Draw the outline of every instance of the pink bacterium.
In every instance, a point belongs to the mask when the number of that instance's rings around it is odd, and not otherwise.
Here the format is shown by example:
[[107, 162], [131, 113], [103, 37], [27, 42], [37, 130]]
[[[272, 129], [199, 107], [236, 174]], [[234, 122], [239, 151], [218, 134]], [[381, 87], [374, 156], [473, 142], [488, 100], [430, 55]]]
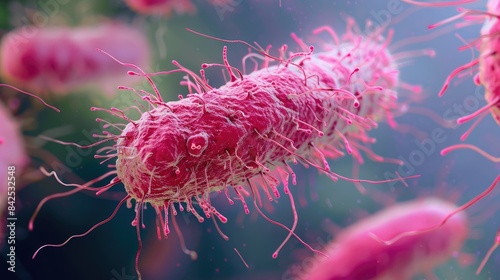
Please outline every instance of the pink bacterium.
[[416, 231], [430, 227], [444, 219], [449, 213], [456, 209], [456, 206], [448, 202], [435, 198], [427, 198], [396, 204], [357, 222], [339, 233], [323, 250], [328, 257], [316, 256], [314, 263], [298, 278], [303, 280], [312, 279], [316, 280], [379, 279], [410, 279], [419, 274], [432, 272], [436, 268], [450, 259], [452, 255], [460, 250], [468, 235], [469, 224], [468, 217], [462, 212], [454, 216], [443, 226], [436, 230], [409, 237], [389, 245], [385, 245], [372, 238], [373, 235], [386, 239], [390, 239], [403, 232]]
[[[0, 46], [0, 73], [3, 79], [8, 83], [39, 94], [47, 93], [66, 94], [71, 91], [87, 87], [102, 89], [106, 92], [114, 92], [116, 81], [125, 83], [123, 69], [96, 50], [96, 48], [105, 50], [118, 58], [140, 65], [146, 66], [149, 62], [149, 44], [146, 37], [137, 29], [122, 23], [113, 21], [85, 27], [22, 27], [14, 30], [5, 35]], [[29, 38], [26, 33], [30, 34]]]
[[[213, 192], [225, 193], [229, 204], [240, 203], [247, 215], [250, 211], [246, 201], [249, 195], [257, 211], [266, 219], [288, 231], [288, 236], [273, 254], [275, 259], [285, 243], [294, 233], [298, 219], [292, 194], [289, 189], [289, 176], [295, 186], [296, 178], [290, 162], [314, 167], [333, 180], [344, 179], [356, 182], [381, 183], [394, 180], [376, 181], [350, 179], [332, 171], [326, 158], [336, 159], [348, 153], [361, 162], [363, 153], [373, 156], [369, 145], [374, 142], [367, 133], [384, 119], [392, 119], [392, 111], [396, 109], [397, 89], [400, 83], [396, 60], [387, 49], [391, 39], [382, 36], [383, 29], [379, 28], [372, 34], [364, 35], [357, 32], [360, 28], [349, 19], [346, 33], [339, 37], [329, 26], [315, 29], [314, 34], [325, 32], [333, 41], [325, 51], [318, 52], [294, 34], [292, 36], [302, 50], [291, 54], [286, 44], [281, 47], [277, 56], [270, 55], [270, 46], [265, 49], [237, 40], [218, 40], [230, 43], [242, 43], [254, 50], [243, 58], [243, 71], [231, 66], [227, 58], [227, 47], [223, 47], [223, 64], [203, 63], [199, 75], [174, 60], [175, 70], [147, 74], [140, 68], [130, 63], [116, 62], [134, 68], [128, 75], [145, 77], [150, 83], [155, 93], [139, 91], [126, 87], [118, 87], [142, 98], [147, 104], [121, 110], [117, 108], [106, 109], [93, 107], [92, 111], [104, 111], [123, 120], [124, 124], [107, 122], [109, 129], [94, 137], [103, 139], [92, 146], [111, 141], [115, 142], [112, 147], [101, 149], [102, 153], [95, 156], [106, 161], [116, 159], [116, 163], [109, 165], [113, 170], [83, 185], [78, 185], [72, 193], [82, 190], [97, 190], [97, 195], [119, 184], [123, 184], [127, 193], [110, 217], [97, 224], [84, 234], [74, 235], [63, 243], [43, 245], [35, 254], [45, 247], [60, 247], [73, 238], [82, 236], [110, 220], [125, 201], [130, 208], [134, 199], [136, 216], [132, 223], [138, 234], [139, 247], [136, 258], [136, 271], [140, 277], [138, 262], [141, 248], [140, 231], [144, 206], [149, 203], [157, 214], [157, 231], [159, 239], [170, 235], [170, 221], [180, 236], [175, 218], [178, 212], [186, 210], [202, 222], [206, 219], [212, 219], [221, 235], [226, 238], [217, 225], [217, 221], [227, 223], [227, 218], [212, 205], [209, 194]], [[278, 199], [281, 194], [278, 188], [280, 181], [291, 202], [294, 218], [291, 228], [271, 220], [260, 210], [263, 202]], [[177, 101], [165, 102], [152, 79], [155, 75], [181, 73], [186, 75], [181, 83], [187, 87], [189, 94]], [[209, 68], [225, 68], [229, 80], [219, 88], [212, 87], [206, 80], [205, 71]], [[140, 119], [132, 119], [126, 114], [130, 108], [141, 113]], [[110, 176], [110, 182], [103, 187], [90, 187]], [[183, 251], [195, 259], [196, 253], [187, 249], [182, 241]], [[246, 75], [249, 64], [255, 70]], [[30, 223], [31, 229], [36, 212]]]
[[[416, 230], [412, 230], [402, 231], [398, 234], [390, 239], [385, 239], [381, 238], [375, 234], [371, 234], [372, 238], [384, 245], [389, 246], [407, 238], [421, 235], [440, 230], [442, 227], [446, 226], [449, 221], [455, 216], [459, 214], [472, 206], [489, 195], [496, 187], [500, 182], [500, 174], [488, 188], [464, 204], [451, 211], [438, 222], [428, 225], [428, 227]], [[496, 239], [495, 243], [492, 247], [488, 252], [481, 263], [476, 272], [477, 276], [479, 274], [486, 263], [488, 259], [496, 248], [498, 239]], [[442, 154], [457, 149], [459, 145], [442, 150]]]

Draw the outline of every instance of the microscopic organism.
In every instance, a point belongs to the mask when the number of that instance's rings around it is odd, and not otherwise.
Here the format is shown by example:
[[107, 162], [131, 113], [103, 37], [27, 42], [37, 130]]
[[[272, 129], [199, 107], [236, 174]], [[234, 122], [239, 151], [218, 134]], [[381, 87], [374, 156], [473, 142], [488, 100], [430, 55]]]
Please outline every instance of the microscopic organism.
[[[99, 194], [116, 185], [123, 184], [127, 193], [111, 216], [90, 230], [110, 220], [124, 201], [131, 207], [134, 200], [136, 216], [132, 223], [136, 228], [140, 242], [141, 215], [147, 203], [156, 211], [158, 239], [170, 235], [171, 219], [178, 232], [175, 220], [178, 211], [188, 211], [202, 223], [206, 218], [225, 223], [228, 219], [210, 202], [210, 194], [214, 192], [224, 193], [229, 204], [240, 203], [249, 214], [248, 196], [259, 213], [263, 200], [273, 201], [281, 196], [279, 185], [281, 180], [284, 193], [290, 198], [295, 219], [291, 228], [278, 224], [289, 232], [288, 236], [273, 254], [275, 258], [285, 243], [294, 233], [298, 219], [289, 185], [289, 176], [296, 185], [296, 176], [289, 163], [312, 166], [333, 180], [344, 179], [356, 182], [373, 182], [367, 180], [351, 179], [332, 171], [327, 159], [337, 159], [349, 154], [361, 162], [364, 153], [373, 158], [381, 159], [369, 149], [374, 140], [367, 133], [384, 120], [392, 121], [392, 113], [397, 107], [397, 90], [400, 83], [396, 60], [387, 49], [392, 36], [384, 37], [382, 26], [369, 34], [361, 34], [357, 25], [350, 18], [345, 35], [338, 36], [331, 27], [319, 27], [314, 33], [327, 33], [333, 42], [322, 51], [317, 51], [296, 35], [292, 34], [302, 51], [289, 53], [287, 45], [283, 45], [276, 56], [270, 54], [270, 47], [266, 49], [236, 40], [217, 40], [242, 43], [254, 50], [243, 58], [243, 71], [231, 66], [227, 58], [227, 46], [223, 48], [223, 64], [203, 63], [199, 75], [174, 60], [175, 70], [147, 74], [138, 66], [115, 59], [120, 64], [133, 68], [128, 75], [146, 78], [155, 92], [138, 91], [129, 87], [118, 87], [144, 100], [145, 104], [124, 109], [113, 108], [109, 109], [93, 107], [92, 111], [105, 111], [126, 123], [115, 123], [98, 118], [98, 122], [105, 122], [107, 129], [95, 137], [102, 139], [93, 146], [112, 141], [112, 146], [102, 148], [96, 157], [106, 161], [115, 159], [116, 163], [109, 166], [114, 170], [74, 190], [97, 190]], [[186, 85], [189, 94], [177, 101], [165, 102], [153, 81], [154, 75], [180, 73], [187, 74], [181, 84]], [[216, 89], [208, 83], [205, 74], [206, 69], [221, 67], [229, 78], [226, 84]], [[107, 185], [95, 188], [91, 186], [109, 176], [113, 177]], [[139, 119], [132, 119], [126, 114], [131, 110], [140, 112]], [[40, 248], [61, 246], [77, 235], [58, 245], [48, 244]], [[185, 252], [195, 259], [197, 254], [183, 247]], [[246, 70], [250, 62], [255, 70], [247, 75]], [[140, 277], [138, 261], [140, 245], [136, 261], [136, 270]]]
[[[94, 26], [80, 27], [26, 27], [13, 30], [4, 36], [0, 48], [0, 73], [3, 79], [8, 83], [38, 94], [50, 93], [63, 94], [89, 86], [100, 89], [104, 92], [113, 92], [117, 81], [125, 83], [123, 68], [111, 61], [95, 49], [102, 49], [119, 58], [141, 66], [147, 66], [149, 62], [149, 44], [147, 38], [137, 29], [119, 22], [106, 22]], [[29, 36], [25, 35], [28, 28], [30, 29]]]
[[411, 231], [428, 228], [441, 221], [451, 212], [457, 208], [454, 204], [432, 197], [397, 204], [376, 213], [342, 230], [327, 246], [324, 251], [328, 257], [318, 256], [312, 266], [301, 275], [300, 279], [330, 280], [351, 279], [410, 279], [419, 274], [431, 272], [435, 268], [444, 263], [460, 250], [468, 236], [469, 228], [469, 218], [462, 212], [454, 216], [443, 226], [436, 230], [408, 237], [389, 245], [383, 244], [372, 238], [373, 234], [384, 239], [390, 239], [403, 232]]

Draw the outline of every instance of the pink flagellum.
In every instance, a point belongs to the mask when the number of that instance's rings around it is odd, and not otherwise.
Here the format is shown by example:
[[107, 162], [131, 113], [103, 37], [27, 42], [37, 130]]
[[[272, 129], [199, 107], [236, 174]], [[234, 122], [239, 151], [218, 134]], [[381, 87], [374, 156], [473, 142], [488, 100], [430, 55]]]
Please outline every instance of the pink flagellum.
[[62, 94], [89, 85], [98, 86], [109, 92], [113, 92], [117, 82], [127, 83], [122, 67], [118, 65], [108, 57], [97, 51], [96, 47], [112, 54], [116, 57], [138, 65], [147, 66], [149, 59], [149, 44], [146, 37], [138, 30], [118, 22], [109, 22], [100, 25], [74, 28], [66, 27], [49, 27], [43, 28], [29, 27], [32, 37], [26, 37], [24, 33], [28, 27], [23, 27], [9, 33], [3, 38], [0, 51], [0, 69], [2, 77], [9, 83], [37, 93], [53, 92]]
[[428, 273], [451, 258], [453, 254], [459, 251], [468, 235], [468, 218], [464, 212], [460, 212], [449, 219], [447, 223], [435, 230], [403, 238], [390, 245], [386, 245], [373, 238], [373, 234], [387, 241], [404, 232], [417, 231], [431, 228], [438, 224], [450, 213], [456, 209], [455, 205], [436, 198], [428, 198], [421, 200], [411, 201], [392, 206], [356, 223], [340, 232], [324, 251], [329, 258], [318, 256], [312, 266], [301, 275], [300, 279], [307, 280], [375, 279], [395, 280], [410, 279], [419, 274]]

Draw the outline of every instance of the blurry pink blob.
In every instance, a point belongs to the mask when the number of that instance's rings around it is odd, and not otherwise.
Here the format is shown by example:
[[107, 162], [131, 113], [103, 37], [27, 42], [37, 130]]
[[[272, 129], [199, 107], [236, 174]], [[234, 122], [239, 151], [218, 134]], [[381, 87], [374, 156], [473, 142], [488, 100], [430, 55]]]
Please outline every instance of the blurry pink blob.
[[190, 13], [191, 14], [196, 12], [196, 7], [192, 4], [190, 0], [125, 0], [126, 4], [133, 10], [138, 13], [149, 15], [159, 15], [170, 16], [174, 12], [178, 14]]
[[[19, 174], [28, 163], [29, 160], [25, 150], [24, 143], [19, 126], [11, 115], [7, 107], [0, 103], [0, 183], [0, 218], [4, 221], [4, 212], [7, 207], [7, 197], [8, 191], [7, 186], [8, 166], [15, 166], [15, 174]], [[6, 227], [2, 225], [0, 233], [0, 248], [2, 245], [4, 240], [3, 235]]]
[[[174, 11], [177, 14], [194, 14], [197, 10], [196, 6], [189, 0], [124, 0], [129, 7], [131, 9], [138, 13], [145, 15], [150, 15], [171, 16]], [[233, 9], [241, 3], [241, 1], [235, 0], [207, 0], [212, 5], [217, 9], [227, 10], [229, 11]]]
[[328, 246], [324, 251], [330, 258], [318, 257], [312, 267], [302, 275], [300, 279], [328, 280], [351, 279], [392, 279], [397, 280], [408, 279], [420, 273], [428, 273], [448, 260], [454, 252], [459, 251], [468, 235], [468, 219], [462, 211], [449, 219], [445, 225], [433, 231], [403, 238], [390, 245], [385, 245], [373, 238], [371, 234], [374, 234], [382, 239], [387, 240], [404, 232], [426, 229], [440, 223], [448, 214], [456, 209], [456, 205], [434, 198], [429, 198], [399, 204], [381, 211], [345, 229]]
[[50, 92], [62, 94], [87, 86], [92, 85], [107, 92], [115, 88], [117, 83], [127, 82], [131, 78], [126, 73], [126, 69], [95, 49], [103, 49], [118, 58], [139, 65], [146, 66], [149, 60], [149, 45], [146, 37], [138, 30], [117, 22], [109, 22], [98, 26], [73, 28], [67, 27], [51, 27], [47, 28], [29, 27], [22, 27], [7, 34], [3, 39], [0, 51], [0, 69], [2, 77], [9, 83], [40, 94]]

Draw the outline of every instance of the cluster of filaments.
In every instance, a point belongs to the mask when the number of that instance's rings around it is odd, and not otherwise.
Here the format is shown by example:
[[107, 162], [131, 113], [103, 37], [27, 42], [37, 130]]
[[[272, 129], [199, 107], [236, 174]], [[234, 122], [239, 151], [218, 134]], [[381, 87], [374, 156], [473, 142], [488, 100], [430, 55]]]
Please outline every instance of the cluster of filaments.
[[[500, 23], [499, 19], [500, 1], [488, 1], [487, 10], [485, 11], [463, 8], [458, 8], [459, 14], [434, 24], [429, 25], [429, 30], [460, 19], [465, 21], [455, 25], [459, 28], [475, 24], [483, 24], [480, 34], [478, 38], [461, 47], [460, 50], [477, 48], [481, 53], [478, 57], [458, 67], [451, 73], [447, 77], [439, 93], [439, 96], [444, 95], [452, 80], [466, 71], [476, 73], [474, 77], [474, 82], [478, 85], [484, 86], [485, 92], [486, 105], [470, 115], [463, 116], [456, 120], [460, 124], [473, 120], [475, 120], [469, 129], [462, 135], [461, 140], [464, 141], [484, 117], [490, 112], [495, 121], [500, 125], [500, 80], [498, 79], [500, 66], [497, 54], [500, 44], [500, 38], [498, 34], [500, 30]], [[420, 6], [440, 7], [462, 5], [478, 1], [476, 0], [464, 0], [448, 2], [430, 3], [408, 0], [403, 1]]]
[[[285, 97], [290, 106], [302, 106], [301, 110], [289, 110], [279, 107], [281, 116], [286, 116], [288, 124], [282, 127], [255, 127], [248, 132], [256, 142], [269, 152], [263, 154], [243, 152], [250, 147], [237, 142], [232, 144], [234, 149], [224, 149], [213, 158], [206, 160], [202, 154], [208, 145], [207, 138], [202, 132], [192, 134], [186, 141], [185, 151], [181, 151], [173, 144], [161, 153], [151, 153], [144, 144], [132, 145], [136, 137], [146, 137], [156, 144], [161, 141], [155, 131], [161, 130], [159, 119], [170, 114], [173, 120], [169, 124], [176, 123], [174, 114], [188, 108], [203, 116], [213, 113], [225, 105], [209, 103], [206, 97], [219, 94], [226, 87], [247, 82], [251, 76], [231, 66], [226, 58], [226, 47], [223, 52], [224, 64], [203, 64], [199, 75], [173, 60], [178, 69], [166, 72], [147, 74], [134, 65], [121, 63], [138, 69], [128, 74], [147, 78], [153, 88], [154, 94], [126, 87], [118, 88], [133, 92], [142, 101], [124, 110], [91, 108], [95, 111], [105, 111], [126, 121], [126, 124], [116, 124], [100, 119], [96, 121], [108, 122], [106, 127], [117, 129], [119, 134], [104, 131], [98, 144], [113, 140], [117, 144], [99, 150], [95, 158], [102, 158], [104, 162], [117, 157], [117, 164], [108, 166], [118, 169], [106, 175], [116, 175], [109, 184], [101, 188], [100, 193], [122, 182], [128, 194], [124, 199], [131, 208], [131, 199], [136, 200], [134, 225], [138, 225], [141, 212], [145, 203], [151, 203], [157, 214], [158, 237], [169, 235], [169, 211], [174, 217], [177, 213], [174, 205], [195, 215], [201, 223], [204, 219], [195, 208], [196, 203], [207, 219], [217, 217], [223, 224], [228, 220], [211, 205], [210, 194], [215, 191], [224, 192], [229, 203], [239, 200], [248, 215], [249, 208], [244, 197], [252, 196], [254, 205], [262, 208], [262, 191], [269, 202], [280, 197], [279, 182], [283, 182], [285, 194], [290, 194], [288, 184], [290, 175], [295, 186], [297, 180], [289, 162], [313, 166], [334, 180], [345, 177], [332, 172], [326, 158], [338, 158], [344, 156], [346, 152], [362, 163], [362, 152], [376, 161], [386, 161], [368, 148], [375, 140], [367, 135], [367, 131], [377, 126], [377, 122], [384, 118], [391, 120], [396, 97], [395, 88], [398, 82], [398, 72], [386, 48], [391, 38], [384, 39], [379, 31], [366, 37], [356, 34], [357, 27], [350, 22], [347, 32], [340, 40], [330, 27], [318, 28], [315, 33], [328, 31], [337, 45], [327, 52], [317, 54], [300, 39], [293, 36], [304, 51], [287, 55], [287, 45], [281, 46], [278, 58], [270, 55], [270, 48], [252, 47], [258, 53], [250, 53], [243, 58], [243, 66], [251, 62], [255, 64], [255, 71], [259, 67], [257, 60], [262, 60], [260, 71], [270, 76], [281, 74], [299, 78], [299, 91], [288, 93]], [[189, 90], [187, 98], [172, 102], [165, 102], [151, 79], [154, 75], [182, 72], [187, 74], [182, 82]], [[225, 67], [231, 80], [219, 89], [212, 88], [207, 81], [204, 68]], [[244, 99], [263, 93], [256, 83], [248, 83], [245, 92], [235, 92], [232, 99]], [[224, 112], [230, 120], [235, 122], [245, 118], [248, 113], [241, 109]], [[182, 178], [183, 185], [164, 184], [164, 178], [158, 174], [169, 174], [170, 178]], [[141, 114], [140, 120], [132, 120], [126, 115], [131, 109]], [[318, 64], [317, 73], [310, 74], [307, 64], [313, 61]], [[158, 162], [163, 153], [171, 157], [169, 161]], [[317, 74], [328, 70], [330, 75], [321, 77]], [[192, 159], [187, 163], [181, 164], [187, 158]], [[279, 65], [269, 66], [274, 61]]]
[[[460, 13], [454, 16], [435, 24], [429, 25], [429, 29], [437, 27], [462, 18], [464, 22], [455, 25], [458, 27], [468, 26], [475, 23], [483, 24], [479, 37], [471, 42], [460, 48], [461, 50], [475, 47], [480, 51], [480, 55], [469, 62], [458, 67], [448, 76], [439, 94], [440, 97], [446, 92], [453, 78], [458, 76], [465, 71], [470, 71], [475, 74], [474, 79], [475, 84], [484, 86], [486, 105], [469, 115], [463, 116], [456, 120], [460, 124], [473, 120], [475, 120], [468, 130], [461, 136], [460, 140], [465, 141], [474, 129], [481, 121], [484, 117], [490, 113], [497, 124], [500, 124], [500, 60], [498, 54], [500, 47], [500, 1], [496, 0], [487, 1], [486, 11], [482, 11], [473, 9], [458, 8]], [[489, 154], [475, 145], [459, 143], [448, 147], [442, 150], [440, 154], [445, 155], [453, 151], [461, 149], [469, 149], [474, 151], [494, 162], [499, 162], [500, 159]], [[411, 0], [402, 0], [405, 2], [420, 6], [436, 7], [453, 6], [466, 4], [478, 1], [476, 0], [462, 0], [447, 2], [428, 3]], [[500, 244], [500, 229], [496, 234], [494, 244], [486, 254], [483, 260], [475, 273], [479, 274], [494, 251]], [[500, 180], [500, 176], [498, 176], [488, 189], [472, 200], [465, 205], [471, 205], [477, 202], [491, 193]]]

